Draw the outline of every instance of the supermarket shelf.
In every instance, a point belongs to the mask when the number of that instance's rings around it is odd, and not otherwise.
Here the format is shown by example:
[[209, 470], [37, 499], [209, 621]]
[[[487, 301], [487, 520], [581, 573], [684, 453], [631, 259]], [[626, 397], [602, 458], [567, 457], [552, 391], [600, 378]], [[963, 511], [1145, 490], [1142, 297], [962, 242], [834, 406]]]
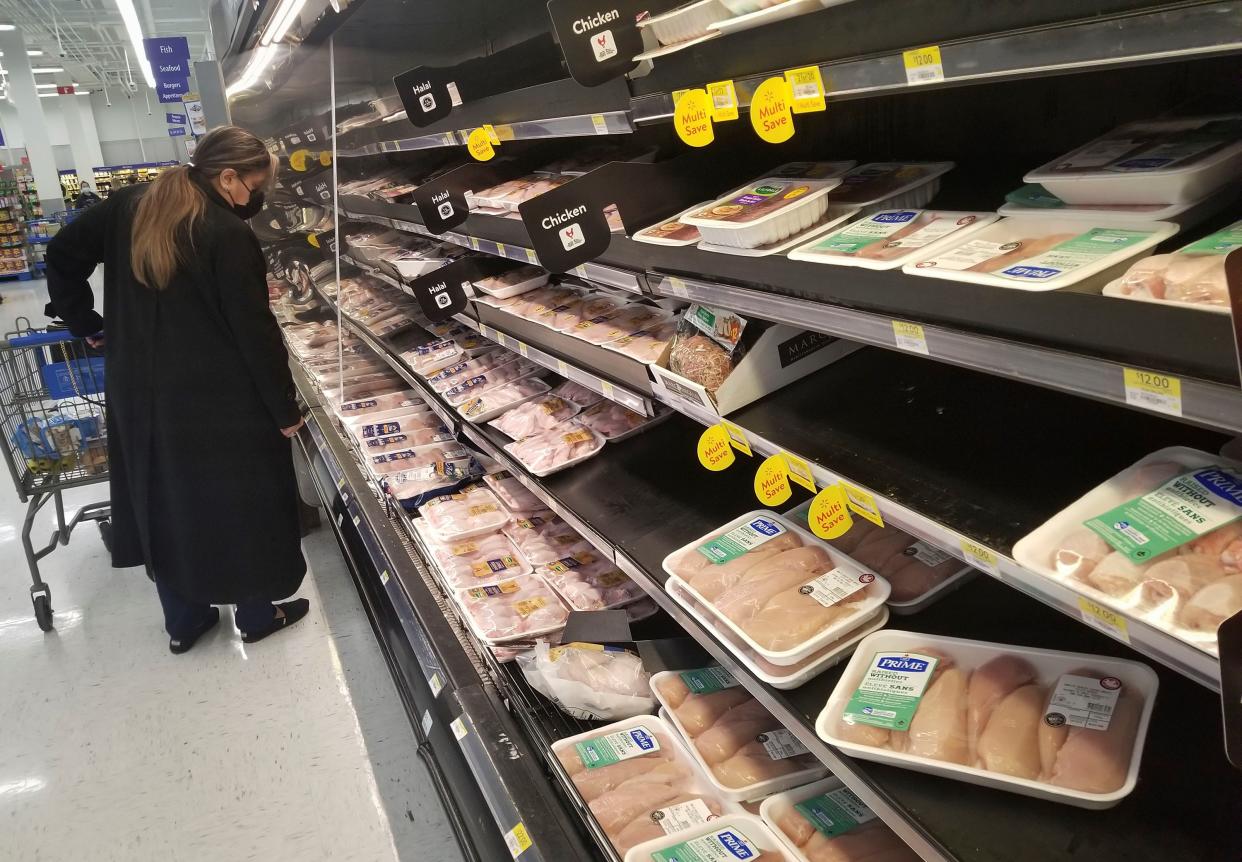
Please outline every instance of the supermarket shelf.
[[[516, 352], [533, 362], [608, 398], [634, 411], [647, 416], [654, 415], [651, 398], [628, 388], [590, 369], [571, 364], [553, 353], [502, 330], [481, 322], [466, 314], [455, 315], [455, 319], [493, 341]], [[550, 334], [568, 338], [558, 333]]]
[[[1099, 3], [1059, 4], [1063, 23], [1031, 27], [1034, 16], [1055, 14], [1053, 9], [1013, 12], [1002, 4], [981, 4], [999, 7], [993, 12], [975, 12], [973, 24], [993, 31], [988, 35], [945, 39], [938, 43], [942, 77], [911, 84], [902, 51], [925, 46], [940, 23], [948, 33], [967, 22], [943, 23], [945, 15], [967, 18], [965, 10], [901, 8], [838, 8], [787, 21], [754, 34], [751, 44], [768, 39], [767, 55], [779, 49], [768, 68], [782, 68], [806, 62], [803, 54], [817, 59], [837, 49], [854, 56], [817, 64], [830, 101], [880, 95], [929, 86], [951, 86], [1215, 56], [1242, 51], [1242, 3], [1235, 2], [1165, 3], [1163, 8], [1133, 10], [1124, 8], [1100, 15], [1083, 6], [1132, 6], [1136, 4]], [[658, 61], [650, 82], [637, 81], [639, 87], [665, 86], [666, 90], [634, 98], [632, 109], [635, 125], [671, 120], [673, 113], [672, 91], [733, 75], [740, 106], [748, 106], [754, 90], [773, 73], [752, 74], [733, 71], [739, 60], [724, 54], [728, 46], [706, 43], [691, 56]], [[889, 43], [910, 26], [885, 16], [890, 13], [917, 25], [917, 41], [873, 48], [865, 44], [844, 45], [841, 38], [870, 24], [863, 32], [887, 34]], [[732, 55], [741, 55], [752, 69], [758, 60], [732, 46]], [[831, 24], [838, 36], [820, 33]], [[875, 26], [882, 19], [892, 27]]]
[[[370, 333], [362, 326], [346, 316], [341, 315], [346, 327], [366, 343], [400, 376], [415, 390], [426, 392], [430, 391], [422, 379], [411, 371], [401, 359], [380, 339]], [[429, 405], [450, 432], [456, 433], [460, 420], [455, 411], [440, 399], [426, 399]]]
[[411, 289], [403, 282], [378, 268], [351, 256], [347, 253], [341, 253], [341, 258], [348, 261], [362, 271], [409, 295], [413, 295]]

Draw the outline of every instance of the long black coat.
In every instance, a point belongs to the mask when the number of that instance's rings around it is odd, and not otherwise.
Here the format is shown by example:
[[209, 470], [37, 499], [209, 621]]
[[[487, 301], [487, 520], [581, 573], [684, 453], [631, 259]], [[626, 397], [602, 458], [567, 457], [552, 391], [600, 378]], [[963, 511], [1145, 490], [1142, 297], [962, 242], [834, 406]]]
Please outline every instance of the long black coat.
[[[106, 386], [113, 528], [113, 566], [149, 564], [156, 577], [188, 599], [219, 604], [284, 598], [298, 589], [306, 569], [301, 551], [291, 444], [279, 430], [299, 422], [287, 355], [267, 299], [264, 258], [254, 233], [211, 188], [202, 186], [210, 201], [186, 251], [187, 261], [164, 290], [151, 290], [137, 282], [129, 261], [134, 211], [145, 186], [122, 188], [78, 217], [51, 240], [46, 253], [48, 287], [53, 306], [76, 336], [106, 332]], [[96, 311], [88, 278], [99, 263], [104, 265], [103, 318]]]

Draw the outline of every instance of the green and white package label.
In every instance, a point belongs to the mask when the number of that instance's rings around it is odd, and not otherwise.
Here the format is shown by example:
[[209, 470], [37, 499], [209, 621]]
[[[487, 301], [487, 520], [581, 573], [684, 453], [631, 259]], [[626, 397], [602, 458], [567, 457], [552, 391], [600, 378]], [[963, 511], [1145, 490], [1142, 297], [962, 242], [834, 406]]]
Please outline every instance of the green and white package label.
[[659, 825], [665, 834], [673, 834], [697, 825], [709, 822], [717, 817], [700, 797], [691, 800], [654, 811], [648, 816]]
[[1242, 220], [1186, 246], [1179, 253], [1187, 254], [1225, 255], [1242, 245]]
[[888, 240], [892, 235], [906, 228], [920, 216], [921, 210], [888, 210], [873, 215], [865, 220], [857, 222], [823, 240], [814, 247], [815, 251], [853, 255], [870, 245], [883, 241], [888, 247], [914, 250], [924, 247], [974, 222], [977, 218], [972, 215], [960, 220], [949, 218], [936, 218], [918, 229], [896, 240]]
[[939, 662], [939, 658], [914, 653], [892, 652], [881, 652], [874, 655], [863, 678], [844, 709], [843, 718], [848, 723], [864, 724], [899, 731], [907, 730]]
[[951, 555], [938, 548], [919, 540], [902, 552], [904, 556], [912, 557], [927, 566], [934, 567], [951, 559]]
[[659, 850], [652, 852], [651, 859], [655, 862], [730, 862], [756, 859], [763, 851], [738, 828], [726, 828]]
[[738, 680], [726, 669], [716, 666], [680, 672], [679, 676], [688, 689], [695, 694], [708, 694], [739, 686]]
[[1095, 263], [1105, 257], [1139, 243], [1151, 235], [1153, 231], [1094, 228], [1086, 232], [1063, 242], [1044, 252], [1023, 260], [995, 274], [1014, 280], [1028, 282], [1049, 280]]
[[1044, 722], [1051, 727], [1068, 726], [1103, 731], [1108, 729], [1122, 689], [1122, 682], [1114, 677], [1092, 677], [1070, 674], [1066, 674], [1059, 678], [1050, 698]]
[[842, 787], [795, 804], [795, 809], [800, 813], [823, 835], [830, 838], [835, 838], [858, 826], [873, 820], [877, 817], [866, 804], [849, 789]]
[[757, 740], [764, 748], [770, 759], [775, 760], [781, 760], [809, 753], [809, 751], [788, 729], [779, 728], [758, 735]]
[[1175, 477], [1154, 491], [1126, 502], [1085, 522], [1086, 526], [1133, 562], [1142, 563], [1204, 535], [1242, 517], [1242, 478], [1217, 466], [1209, 466]]
[[800, 587], [799, 592], [803, 595], [807, 595], [825, 607], [830, 607], [848, 598], [875, 580], [875, 575], [838, 568], [834, 568]]
[[1019, 248], [1020, 244], [1016, 242], [999, 243], [980, 239], [976, 239], [944, 252], [928, 263], [939, 269], [958, 271], [964, 271], [984, 262]]
[[769, 518], [758, 517], [732, 530], [720, 537], [707, 542], [696, 549], [715, 564], [722, 564], [738, 557], [787, 532], [784, 526]]
[[646, 726], [641, 725], [616, 732], [575, 744], [575, 749], [583, 765], [589, 769], [607, 766], [636, 757], [640, 757], [660, 749], [659, 741]]
[[747, 322], [734, 313], [695, 304], [686, 309], [684, 319], [728, 350], [732, 350], [740, 339]]

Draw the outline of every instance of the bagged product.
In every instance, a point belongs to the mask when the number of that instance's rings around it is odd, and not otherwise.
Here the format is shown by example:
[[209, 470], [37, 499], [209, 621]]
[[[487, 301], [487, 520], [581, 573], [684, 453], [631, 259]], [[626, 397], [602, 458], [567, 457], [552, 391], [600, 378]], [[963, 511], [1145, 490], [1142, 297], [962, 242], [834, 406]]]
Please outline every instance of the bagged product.
[[1157, 254], [1134, 263], [1121, 278], [1108, 284], [1103, 291], [1104, 295], [1190, 305], [1195, 307], [1229, 311], [1230, 303], [1224, 265], [1226, 256], [1236, 248], [1242, 247], [1242, 220], [1169, 254]]
[[538, 578], [528, 576], [501, 581], [497, 584], [475, 587], [456, 591], [455, 597], [475, 635], [487, 644], [498, 644], [548, 634], [564, 627], [568, 612], [548, 586]]
[[508, 411], [488, 424], [515, 440], [519, 440], [562, 427], [565, 422], [579, 413], [579, 408], [574, 404], [550, 394], [528, 401]]
[[575, 718], [589, 720], [617, 720], [650, 713], [656, 704], [648, 686], [650, 677], [638, 656], [621, 648], [578, 642], [558, 646], [538, 642], [534, 649], [516, 657], [527, 681], [539, 692], [550, 699], [563, 711]]
[[571, 420], [560, 428], [538, 434], [504, 446], [505, 450], [536, 476], [543, 477], [567, 468], [591, 457], [603, 448], [605, 441], [599, 434]]
[[468, 456], [459, 460], [437, 461], [418, 468], [382, 476], [380, 483], [384, 491], [406, 506], [416, 505], [423, 496], [452, 487], [464, 481], [482, 475], [483, 469], [475, 458]]
[[741, 336], [748, 322], [734, 313], [692, 303], [686, 308], [678, 322], [677, 329], [669, 355], [668, 366], [670, 370], [702, 386], [710, 393], [714, 393], [725, 380], [746, 351]]

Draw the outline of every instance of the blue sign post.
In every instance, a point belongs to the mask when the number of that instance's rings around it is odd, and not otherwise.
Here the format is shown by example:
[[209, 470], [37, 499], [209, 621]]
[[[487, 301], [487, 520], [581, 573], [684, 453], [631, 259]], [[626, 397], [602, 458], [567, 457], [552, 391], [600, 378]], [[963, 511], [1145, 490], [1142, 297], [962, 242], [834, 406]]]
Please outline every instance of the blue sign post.
[[154, 37], [143, 39], [146, 56], [152, 63], [154, 67], [158, 61], [182, 60], [188, 63], [190, 56], [187, 37], [182, 36], [175, 36], [171, 37]]
[[167, 131], [169, 136], [172, 137], [184, 136], [186, 133], [185, 127], [169, 127]]
[[155, 37], [144, 39], [144, 46], [147, 58], [151, 64], [158, 99], [160, 103], [179, 103], [183, 94], [190, 92], [190, 58], [188, 40], [183, 36]]
[[169, 124], [178, 125], [185, 125], [187, 121], [185, 114], [170, 113], [166, 113], [166, 119]]

